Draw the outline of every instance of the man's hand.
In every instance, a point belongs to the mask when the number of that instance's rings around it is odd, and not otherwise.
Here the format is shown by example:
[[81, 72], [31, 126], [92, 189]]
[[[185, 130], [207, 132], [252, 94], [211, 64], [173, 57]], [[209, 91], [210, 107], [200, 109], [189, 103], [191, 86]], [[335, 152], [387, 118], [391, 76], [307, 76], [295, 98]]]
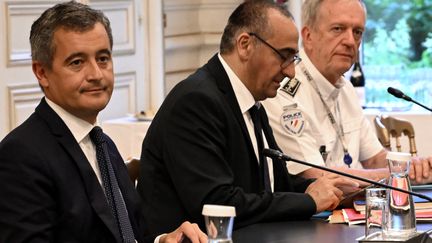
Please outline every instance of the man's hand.
[[333, 174], [328, 174], [321, 177], [309, 185], [305, 192], [310, 195], [315, 202], [317, 209], [317, 213], [326, 210], [332, 210], [338, 206], [340, 201], [344, 194], [344, 190], [359, 190], [359, 183], [349, 179]]
[[191, 224], [190, 222], [186, 221], [179, 227], [174, 231], [168, 234], [162, 236], [159, 240], [160, 243], [183, 243], [187, 242], [196, 243], [207, 243], [208, 238], [207, 238], [206, 234], [201, 231], [197, 224]]
[[418, 184], [431, 183], [432, 181], [432, 156], [425, 158], [417, 157], [413, 157], [411, 162], [409, 176], [412, 182], [416, 183], [414, 184]]

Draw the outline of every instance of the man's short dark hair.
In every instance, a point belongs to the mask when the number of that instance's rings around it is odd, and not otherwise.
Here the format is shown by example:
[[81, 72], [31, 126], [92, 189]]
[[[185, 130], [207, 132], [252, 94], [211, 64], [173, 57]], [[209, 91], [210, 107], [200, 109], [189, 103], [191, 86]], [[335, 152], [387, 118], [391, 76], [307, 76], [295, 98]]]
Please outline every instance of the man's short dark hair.
[[238, 34], [242, 32], [251, 32], [256, 33], [263, 37], [271, 35], [272, 28], [269, 28], [268, 19], [268, 9], [274, 9], [278, 11], [285, 16], [292, 19], [293, 18], [289, 11], [283, 5], [277, 4], [272, 1], [260, 0], [256, 0], [254, 1], [247, 1], [239, 5], [234, 11], [229, 18], [228, 22], [224, 30], [221, 41], [220, 46], [220, 53], [222, 54], [231, 52], [234, 48], [235, 43], [235, 39]]
[[71, 0], [70, 2], [62, 3], [56, 5], [46, 10], [32, 25], [30, 35], [30, 40], [32, 60], [38, 61], [43, 65], [50, 69], [52, 68], [52, 63], [56, 48], [53, 42], [53, 39], [55, 31], [61, 28], [78, 32], [84, 32], [92, 29], [96, 23], [101, 23], [104, 27], [109, 37], [111, 49], [112, 49], [113, 43], [112, 33], [109, 20], [101, 11], [93, 9], [86, 5]]

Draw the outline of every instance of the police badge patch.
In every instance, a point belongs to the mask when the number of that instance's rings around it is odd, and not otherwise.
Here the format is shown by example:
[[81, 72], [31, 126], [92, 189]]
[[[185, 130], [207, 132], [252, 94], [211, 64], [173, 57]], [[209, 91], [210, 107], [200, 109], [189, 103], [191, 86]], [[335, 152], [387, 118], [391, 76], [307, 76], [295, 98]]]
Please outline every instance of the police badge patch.
[[296, 78], [294, 78], [290, 80], [280, 89], [285, 92], [293, 97], [294, 97], [299, 88], [301, 84], [301, 82]]
[[302, 113], [299, 109], [288, 109], [283, 112], [280, 122], [285, 131], [292, 135], [299, 136], [301, 135], [304, 129], [305, 124], [305, 120]]

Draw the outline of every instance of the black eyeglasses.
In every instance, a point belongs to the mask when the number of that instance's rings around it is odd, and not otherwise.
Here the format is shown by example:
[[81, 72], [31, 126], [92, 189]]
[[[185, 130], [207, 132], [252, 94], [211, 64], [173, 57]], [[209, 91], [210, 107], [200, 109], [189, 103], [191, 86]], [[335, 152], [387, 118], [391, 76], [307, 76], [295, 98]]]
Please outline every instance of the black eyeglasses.
[[291, 64], [295, 62], [296, 63], [300, 62], [301, 60], [297, 53], [294, 52], [287, 55], [282, 54], [281, 52], [267, 42], [258, 35], [256, 33], [250, 32], [248, 34], [255, 37], [267, 46], [271, 48], [274, 52], [276, 52], [283, 61], [281, 65], [282, 70], [283, 69], [287, 67]]

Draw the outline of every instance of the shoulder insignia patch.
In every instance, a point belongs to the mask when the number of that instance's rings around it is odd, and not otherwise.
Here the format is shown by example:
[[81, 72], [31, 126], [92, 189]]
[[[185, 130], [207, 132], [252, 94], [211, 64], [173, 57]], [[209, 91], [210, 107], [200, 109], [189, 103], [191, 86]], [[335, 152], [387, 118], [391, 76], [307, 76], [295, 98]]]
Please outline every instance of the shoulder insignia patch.
[[281, 124], [284, 130], [288, 133], [292, 135], [299, 136], [301, 135], [304, 129], [305, 125], [305, 120], [301, 111], [302, 110], [296, 109], [288, 109], [283, 112], [280, 119]]
[[280, 89], [285, 92], [293, 97], [294, 97], [299, 88], [301, 84], [301, 82], [296, 78], [294, 78], [290, 80]]

